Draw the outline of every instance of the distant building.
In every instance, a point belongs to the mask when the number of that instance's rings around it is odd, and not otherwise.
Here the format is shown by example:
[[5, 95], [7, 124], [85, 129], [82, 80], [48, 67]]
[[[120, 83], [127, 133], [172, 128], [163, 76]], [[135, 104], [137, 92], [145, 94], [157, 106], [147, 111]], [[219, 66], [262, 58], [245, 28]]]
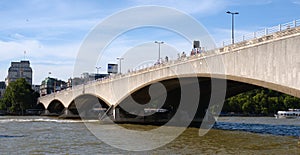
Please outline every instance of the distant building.
[[67, 87], [70, 87], [82, 84], [84, 83], [83, 79], [78, 77], [74, 77], [76, 78], [69, 78], [67, 83]]
[[5, 83], [6, 82], [2, 81], [0, 83], [0, 98], [2, 98], [4, 94], [6, 87]]
[[32, 88], [34, 91], [39, 93], [40, 91], [40, 85], [32, 85]]
[[44, 80], [43, 80], [40, 86], [40, 95], [42, 96], [53, 93], [54, 92], [60, 91], [67, 88], [67, 83], [65, 81], [59, 80], [55, 78], [48, 77]]
[[21, 61], [19, 62], [11, 62], [11, 65], [8, 71], [8, 75], [6, 79], [5, 80], [6, 86], [8, 86], [10, 82], [13, 82], [20, 78], [24, 78], [31, 86], [32, 84], [32, 68], [30, 66], [30, 62], [28, 61]]
[[43, 80], [39, 88], [40, 90], [40, 95], [43, 96], [55, 92], [69, 88], [70, 88], [73, 86], [84, 84], [90, 82], [88, 81], [93, 81], [98, 79], [107, 77], [109, 75], [107, 74], [94, 74], [84, 73], [80, 76], [82, 77], [77, 77], [68, 79], [68, 82], [63, 81], [55, 78], [48, 77]]
[[80, 78], [78, 77], [68, 79], [68, 81], [67, 86], [70, 87], [83, 84], [89, 82], [89, 81], [93, 81], [99, 79], [104, 78], [108, 76], [108, 74], [95, 74], [83, 73]]

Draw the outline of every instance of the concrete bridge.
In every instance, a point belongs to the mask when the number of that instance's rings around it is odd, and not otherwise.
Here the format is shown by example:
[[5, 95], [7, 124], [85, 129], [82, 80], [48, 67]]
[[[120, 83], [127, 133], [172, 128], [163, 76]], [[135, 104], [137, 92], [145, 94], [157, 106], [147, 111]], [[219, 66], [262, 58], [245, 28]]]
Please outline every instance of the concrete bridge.
[[[194, 56], [190, 56], [179, 60], [170, 61], [166, 63], [126, 74], [111, 77], [76, 86], [71, 89], [58, 92], [45, 96], [39, 98], [39, 103], [50, 113], [67, 113], [93, 115], [92, 109], [97, 109], [107, 113], [111, 113], [115, 121], [122, 121], [122, 117], [129, 118], [133, 118], [133, 115], [141, 115], [141, 108], [144, 118], [151, 115], [146, 114], [144, 109], [154, 107], [167, 109], [171, 111], [178, 108], [183, 99], [182, 93], [188, 92], [186, 99], [183, 103], [189, 106], [197, 109], [195, 118], [203, 118], [209, 102], [222, 102], [222, 98], [226, 98], [257, 87], [263, 87], [278, 91], [298, 97], [300, 96], [300, 27], [289, 27], [284, 30], [267, 35], [209, 51]], [[169, 115], [175, 115], [175, 111], [168, 114]]]

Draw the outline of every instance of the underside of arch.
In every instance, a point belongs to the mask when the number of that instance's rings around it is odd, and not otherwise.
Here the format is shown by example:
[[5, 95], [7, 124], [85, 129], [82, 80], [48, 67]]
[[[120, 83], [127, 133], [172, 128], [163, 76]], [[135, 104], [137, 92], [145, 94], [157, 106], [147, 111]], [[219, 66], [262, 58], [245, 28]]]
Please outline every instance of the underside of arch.
[[79, 96], [74, 99], [69, 106], [68, 109], [73, 115], [79, 115], [81, 119], [97, 119], [103, 115], [109, 108], [108, 104], [96, 96], [94, 95], [89, 94], [85, 94], [80, 96]]
[[38, 109], [42, 110], [46, 110], [46, 109], [43, 103], [39, 102], [36, 106], [35, 108]]
[[63, 113], [63, 111], [65, 108], [61, 101], [57, 100], [53, 100], [49, 105], [47, 108], [48, 111], [50, 115], [59, 115]]
[[238, 83], [241, 83], [265, 88], [280, 92], [300, 98], [300, 90], [286, 86], [274, 83], [273, 83], [266, 81], [259, 80], [250, 78], [227, 75], [226, 77], [228, 80], [235, 81]]
[[[157, 96], [149, 96], [149, 88], [151, 84], [149, 84], [135, 91], [128, 96], [117, 105], [115, 109], [116, 113], [117, 113], [116, 122], [122, 123], [122, 122], [153, 124], [164, 124], [167, 122], [178, 112], [182, 114], [182, 118], [187, 117], [193, 117], [193, 122], [192, 120], [191, 126], [198, 126], [200, 125], [205, 114], [211, 99], [212, 89], [211, 82], [212, 84], [212, 78], [208, 77], [198, 77], [195, 84], [190, 82], [195, 80], [189, 80], [195, 77], [185, 77], [181, 79], [175, 78], [159, 81], [163, 85], [167, 91], [166, 98], [162, 97], [165, 95], [157, 93]], [[181, 103], [182, 88], [185, 87], [184, 90], [188, 90], [194, 86], [192, 85], [198, 85], [201, 91], [195, 92], [191, 92], [195, 95], [199, 95], [200, 99], [197, 104], [198, 104], [197, 112], [194, 116], [190, 116], [188, 111], [180, 110], [178, 108], [180, 104], [193, 104], [191, 103]], [[222, 82], [226, 82], [227, 91], [224, 95], [225, 97], [224, 99], [238, 94], [244, 92], [254, 89], [259, 87], [254, 85], [231, 80], [225, 79], [213, 79], [215, 83]], [[135, 108], [135, 104], [133, 104], [132, 99], [137, 103], [141, 105], [147, 105], [147, 107], [140, 109]], [[150, 115], [146, 115], [147, 111], [156, 111]], [[159, 82], [155, 82], [154, 84]]]

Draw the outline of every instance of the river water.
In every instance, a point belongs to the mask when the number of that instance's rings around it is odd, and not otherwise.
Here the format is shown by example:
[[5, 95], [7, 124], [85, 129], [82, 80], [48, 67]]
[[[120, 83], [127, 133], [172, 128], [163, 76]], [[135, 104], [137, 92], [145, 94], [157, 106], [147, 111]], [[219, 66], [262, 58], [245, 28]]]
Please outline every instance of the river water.
[[[195, 128], [187, 128], [181, 135], [171, 142], [153, 150], [136, 152], [124, 150], [110, 146], [97, 137], [87, 129], [85, 123], [91, 124], [99, 128], [109, 128], [117, 136], [123, 137], [123, 133], [118, 131], [117, 125], [111, 124], [102, 124], [97, 121], [83, 122], [79, 120], [64, 120], [48, 117], [26, 117], [0, 116], [0, 154], [296, 154], [300, 155], [300, 145], [298, 141], [300, 134], [300, 119], [277, 119], [269, 117], [220, 117], [216, 125], [205, 136], [198, 136], [199, 129]], [[150, 130], [157, 127], [142, 125], [132, 125], [126, 124], [122, 126], [134, 130]], [[125, 146], [132, 145], [131, 141], [138, 141], [138, 139], [123, 139], [121, 138], [115, 141]]]

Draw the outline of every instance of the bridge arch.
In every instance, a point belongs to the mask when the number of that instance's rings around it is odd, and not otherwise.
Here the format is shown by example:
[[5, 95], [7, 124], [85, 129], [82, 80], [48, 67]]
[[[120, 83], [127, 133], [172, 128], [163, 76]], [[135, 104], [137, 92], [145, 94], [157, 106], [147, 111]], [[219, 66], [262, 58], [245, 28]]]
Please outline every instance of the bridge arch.
[[[144, 83], [141, 85], [131, 90], [114, 105], [117, 106], [123, 101], [127, 98], [131, 96], [140, 90], [149, 88], [150, 85], [157, 83], [164, 83], [169, 84], [174, 82], [178, 85], [174, 87], [171, 87], [171, 89], [177, 89], [182, 84], [184, 84], [184, 82], [180, 83], [179, 82], [178, 78], [185, 79], [194, 78], [198, 78], [199, 88], [201, 89], [205, 89], [208, 87], [201, 86], [199, 85], [204, 83], [207, 84], [211, 84], [211, 79], [221, 80], [227, 84], [227, 86], [230, 85], [234, 85], [235, 89], [239, 84], [241, 88], [243, 86], [242, 90], [234, 90], [234, 92], [229, 92], [226, 93], [226, 98], [258, 87], [262, 87], [271, 89], [276, 91], [280, 91], [289, 94], [289, 92], [284, 92], [284, 90], [288, 87], [286, 87], [282, 89], [277, 89], [279, 88], [283, 88], [278, 85], [274, 84], [264, 81], [242, 77], [227, 75], [215, 75], [204, 73], [199, 73], [195, 75], [193, 75], [189, 74], [177, 76], [171, 76], [165, 77]], [[150, 101], [149, 96], [146, 97], [149, 98], [145, 101]], [[229, 90], [230, 91], [231, 88], [228, 88]], [[248, 88], [245, 87], [250, 87]]]
[[[273, 90], [280, 92], [300, 98], [300, 93], [298, 93], [298, 90], [287, 85], [282, 85], [274, 83], [259, 79], [251, 78], [243, 76], [235, 75], [228, 75], [230, 74], [223, 75], [204, 73], [199, 73], [195, 74], [188, 74], [177, 76], [169, 76], [153, 80], [143, 84], [130, 91], [115, 104], [116, 105], [120, 104], [120, 102], [129, 96], [133, 93], [145, 87], [158, 82], [175, 79], [178, 78], [189, 78], [194, 77], [196, 76], [199, 80], [202, 78], [212, 78], [217, 79], [224, 80], [241, 84], [246, 85], [250, 87], [261, 87]], [[240, 93], [244, 92], [245, 91], [241, 91]]]
[[47, 108], [47, 110], [48, 110], [50, 114], [56, 114], [58, 115], [62, 113], [65, 108], [63, 104], [60, 100], [56, 99], [55, 99], [51, 101]]
[[300, 94], [296, 92], [299, 92], [294, 88], [288, 87], [290, 86], [285, 86], [269, 82], [265, 80], [260, 80], [252, 78], [250, 78], [239, 76], [227, 75], [226, 78], [228, 80], [237, 81], [235, 82], [245, 83], [251, 85], [253, 85], [261, 87], [270, 89], [276, 91], [280, 92], [300, 98]]
[[[189, 119], [193, 119], [193, 125], [198, 126], [202, 119], [205, 114], [209, 104], [211, 95], [211, 85], [212, 81], [210, 76], [208, 74], [204, 77], [198, 77], [192, 74], [185, 74], [187, 75], [174, 76], [170, 76], [153, 80], [136, 87], [134, 89], [127, 91], [130, 92], [120, 100], [115, 106], [115, 110], [118, 114], [120, 118], [116, 118], [116, 121], [120, 120], [120, 122], [124, 121], [129, 122], [139, 122], [139, 118], [145, 121], [145, 123], [155, 123], [159, 124], [168, 122], [173, 116], [177, 115], [176, 119], [183, 115], [183, 117], [188, 117]], [[195, 95], [199, 97], [199, 100], [196, 100], [196, 107], [193, 99], [189, 101], [184, 99], [182, 91], [186, 91], [189, 90], [188, 94], [189, 93], [196, 93]], [[150, 96], [150, 85], [159, 83], [165, 87], [165, 91], [159, 92], [157, 88]], [[189, 113], [185, 107], [195, 107], [195, 113]], [[154, 112], [155, 110], [162, 109], [166, 113]], [[187, 103], [183, 103], [185, 108], [179, 108], [182, 101]], [[195, 85], [199, 85], [199, 89], [195, 89]], [[136, 106], [136, 104], [141, 104], [141, 107]], [[222, 79], [222, 81], [226, 83], [226, 80]]]
[[[201, 91], [202, 94], [204, 92], [205, 96], [210, 95], [211, 91], [211, 90], [210, 86], [203, 86], [204, 83], [206, 85], [211, 83], [210, 79], [222, 80], [227, 83], [227, 91], [225, 97], [226, 98], [231, 97], [240, 93], [248, 91], [257, 88], [261, 87], [269, 89], [298, 97], [297, 93], [293, 92], [293, 88], [291, 88], [287, 86], [283, 86], [269, 82], [257, 79], [252, 78], [248, 78], [241, 76], [225, 75], [227, 76], [221, 75], [213, 75], [205, 73], [200, 73], [196, 75], [198, 79], [200, 89], [207, 89], [207, 92]], [[135, 101], [136, 101], [140, 104], [145, 104], [149, 102], [151, 98], [148, 93], [148, 89], [151, 84], [160, 83], [164, 83], [166, 84], [171, 81], [175, 81], [173, 80], [179, 78], [175, 76], [168, 76], [170, 77], [165, 77], [158, 79], [153, 80], [136, 87], [132, 90], [131, 90], [115, 104], [115, 107], [117, 107], [121, 104], [127, 103], [128, 104], [131, 100], [128, 99], [132, 96], [134, 100]], [[180, 78], [185, 79], [191, 78], [196, 76], [194, 75], [190, 75], [186, 74], [188, 75], [180, 75], [179, 79]], [[181, 85], [179, 84], [178, 86], [178, 80], [177, 82], [177, 86], [170, 88], [176, 90]], [[206, 102], [209, 102], [206, 100], [210, 100], [210, 97], [206, 98], [202, 96], [201, 95], [201, 99], [205, 98]], [[139, 98], [135, 96], [142, 96], [144, 98], [139, 102]], [[138, 91], [142, 91], [143, 92], [139, 95]], [[181, 95], [179, 94], [177, 93], [177, 95]]]
[[43, 103], [39, 102], [36, 106], [37, 109], [46, 110], [46, 108]]
[[[211, 84], [211, 79], [220, 80], [226, 82], [227, 86], [227, 90], [225, 98], [231, 97], [240, 93], [248, 91], [253, 89], [262, 87], [287, 94], [292, 95], [297, 97], [297, 94], [292, 91], [294, 89], [287, 86], [283, 86], [262, 80], [252, 78], [248, 78], [241, 76], [225, 75], [227, 76], [221, 75], [214, 75], [203, 73], [201, 73], [196, 76], [198, 79], [200, 89], [200, 93], [204, 93], [204, 96], [210, 96], [211, 90], [210, 86], [206, 86]], [[131, 97], [132, 95], [134, 100], [141, 104], [145, 104], [151, 100], [151, 98], [148, 93], [149, 85], [157, 83], [162, 83], [168, 85], [168, 81], [170, 83], [175, 82], [178, 77], [172, 76], [168, 76], [170, 77], [166, 77], [147, 82], [129, 91], [128, 94], [120, 99], [120, 101], [115, 104], [115, 107], [119, 107], [120, 104], [128, 103], [130, 95]], [[177, 80], [177, 86], [170, 88], [166, 88], [171, 91], [171, 90], [178, 91], [180, 85]], [[195, 77], [195, 75], [190, 75], [181, 75], [180, 78], [185, 79]], [[203, 95], [199, 97], [203, 100], [208, 103], [211, 97], [203, 97]], [[141, 90], [140, 94], [143, 98], [143, 102], [139, 102], [138, 95]], [[208, 91], [201, 91], [205, 89]], [[178, 92], [177, 95], [181, 95]], [[179, 106], [176, 103], [175, 106]], [[201, 109], [206, 108], [207, 104], [206, 106]], [[174, 102], [174, 100], [171, 101]], [[166, 107], [168, 106], [163, 106]]]
[[83, 119], [86, 119], [97, 118], [106, 112], [109, 107], [109, 104], [102, 99], [98, 95], [92, 94], [83, 94], [76, 96], [69, 104], [69, 105], [67, 108], [72, 114], [77, 115], [81, 115], [79, 116]]

